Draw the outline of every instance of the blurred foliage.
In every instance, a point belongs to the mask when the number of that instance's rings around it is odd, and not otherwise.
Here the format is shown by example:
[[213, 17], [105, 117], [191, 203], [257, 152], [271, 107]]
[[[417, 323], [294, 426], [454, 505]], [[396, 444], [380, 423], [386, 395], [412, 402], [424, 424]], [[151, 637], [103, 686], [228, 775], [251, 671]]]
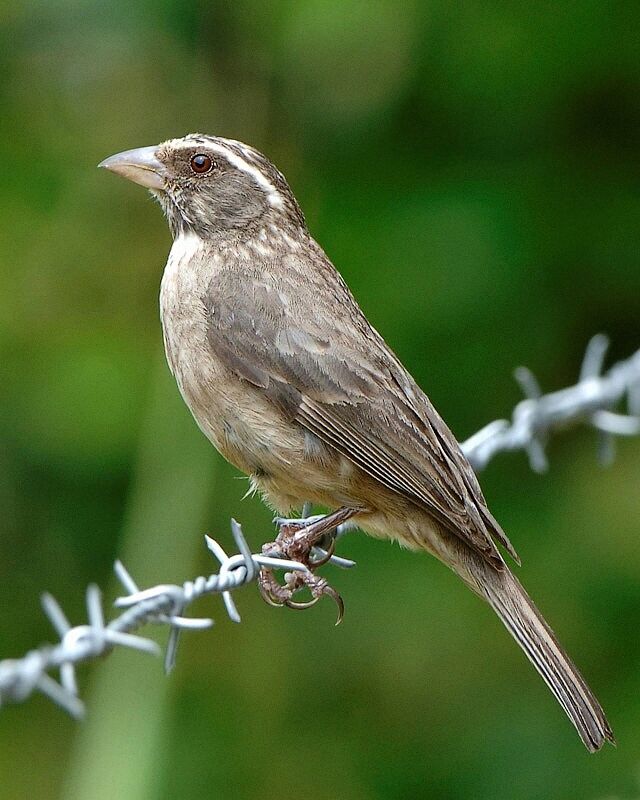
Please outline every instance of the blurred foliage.
[[[240, 501], [247, 485], [218, 458], [215, 484], [207, 450], [169, 379], [155, 379], [161, 339], [155, 298], [170, 238], [157, 207], [140, 191], [93, 168], [108, 154], [197, 130], [240, 138], [267, 152], [287, 175], [317, 237], [350, 283], [369, 317], [409, 367], [461, 439], [510, 409], [519, 396], [510, 374], [519, 362], [532, 366], [548, 389], [572, 383], [588, 336], [602, 329], [611, 335], [619, 358], [640, 345], [640, 95], [639, 6], [634, 2], [471, 3], [312, 0], [260, 2], [25, 0], [0, 8], [0, 227], [3, 256], [0, 260], [0, 495], [4, 524], [0, 537], [0, 654], [16, 656], [50, 635], [36, 598], [46, 587], [80, 620], [85, 583], [108, 584], [113, 558], [132, 549], [126, 538], [136, 528], [159, 560], [140, 558], [139, 581], [180, 580], [210, 568], [199, 535], [207, 529], [228, 543], [228, 519], [238, 516], [256, 547], [271, 535], [270, 515], [257, 500]], [[640, 443], [625, 441], [611, 470], [598, 470], [590, 436], [578, 433], [553, 442], [551, 473], [534, 477], [520, 455], [501, 457], [482, 476], [488, 499], [524, 559], [520, 574], [607, 707], [620, 745], [589, 758], [548, 692], [491, 614], [434, 561], [352, 534], [341, 549], [360, 563], [357, 572], [334, 576], [348, 603], [345, 623], [334, 630], [331, 604], [300, 615], [269, 610], [250, 589], [238, 598], [245, 622], [233, 627], [218, 606], [216, 630], [186, 638], [163, 715], [149, 714], [160, 699], [125, 682], [142, 655], [116, 653], [110, 662], [109, 736], [93, 737], [41, 698], [0, 713], [0, 798], [98, 797], [64, 777], [99, 762], [101, 788], [108, 775], [140, 770], [147, 788], [118, 798], [269, 798], [288, 793], [314, 798], [630, 798], [636, 795], [640, 750], [640, 547], [638, 543]], [[138, 719], [154, 719], [153, 743], [142, 760]], [[90, 725], [102, 725], [98, 702], [88, 693]], [[160, 687], [160, 663], [145, 662], [143, 671]], [[145, 529], [145, 503], [159, 503]], [[86, 671], [96, 682], [107, 665]], [[87, 755], [87, 739], [101, 746]]]

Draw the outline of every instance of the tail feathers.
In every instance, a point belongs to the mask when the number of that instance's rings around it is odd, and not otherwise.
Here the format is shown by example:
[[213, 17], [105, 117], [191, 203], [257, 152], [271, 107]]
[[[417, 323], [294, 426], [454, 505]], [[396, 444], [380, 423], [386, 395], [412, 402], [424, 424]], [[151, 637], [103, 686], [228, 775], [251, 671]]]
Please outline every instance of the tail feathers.
[[553, 632], [518, 581], [506, 567], [499, 572], [486, 565], [491, 574], [485, 573], [484, 580], [480, 581], [481, 592], [537, 670], [576, 728], [584, 744], [591, 753], [599, 750], [606, 740], [615, 744], [613, 733], [602, 708], [577, 669], [558, 642]]

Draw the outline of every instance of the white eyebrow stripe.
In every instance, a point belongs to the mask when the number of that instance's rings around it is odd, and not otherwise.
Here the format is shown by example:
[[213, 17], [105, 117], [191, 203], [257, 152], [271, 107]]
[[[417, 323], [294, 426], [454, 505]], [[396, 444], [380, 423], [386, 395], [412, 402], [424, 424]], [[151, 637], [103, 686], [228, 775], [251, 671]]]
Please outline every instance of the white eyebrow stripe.
[[250, 164], [230, 148], [217, 142], [207, 142], [207, 147], [212, 150], [224, 156], [233, 166], [249, 175], [265, 190], [269, 204], [274, 207], [283, 207], [283, 202], [282, 196], [276, 188], [260, 170], [255, 166]]

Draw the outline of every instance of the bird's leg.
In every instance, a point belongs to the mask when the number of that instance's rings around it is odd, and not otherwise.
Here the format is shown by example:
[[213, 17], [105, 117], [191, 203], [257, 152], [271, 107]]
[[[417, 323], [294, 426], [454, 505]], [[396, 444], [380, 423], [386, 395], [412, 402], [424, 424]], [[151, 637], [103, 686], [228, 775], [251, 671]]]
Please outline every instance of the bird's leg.
[[[264, 545], [262, 549], [263, 553], [297, 561], [309, 568], [307, 573], [287, 573], [284, 586], [278, 582], [272, 570], [267, 568], [262, 569], [259, 578], [259, 587], [264, 600], [271, 605], [284, 605], [291, 608], [302, 609], [309, 608], [324, 596], [329, 596], [337, 603], [339, 611], [337, 624], [341, 621], [344, 611], [344, 605], [341, 597], [328, 583], [325, 579], [314, 574], [315, 570], [331, 559], [335, 545], [335, 538], [331, 537], [327, 555], [319, 560], [314, 561], [311, 557], [312, 550], [324, 536], [364, 509], [343, 507], [327, 515], [300, 519], [286, 519], [276, 520], [280, 528], [279, 534], [274, 542]], [[313, 597], [309, 602], [300, 603], [292, 600], [293, 595], [302, 588], [307, 588]]]
[[337, 527], [357, 514], [362, 512], [363, 508], [355, 508], [343, 507], [327, 515], [297, 520], [284, 520], [280, 525], [280, 531], [274, 543], [275, 548], [281, 550], [287, 558], [299, 561], [311, 568], [309, 559], [311, 551], [323, 538], [327, 534], [334, 531]]

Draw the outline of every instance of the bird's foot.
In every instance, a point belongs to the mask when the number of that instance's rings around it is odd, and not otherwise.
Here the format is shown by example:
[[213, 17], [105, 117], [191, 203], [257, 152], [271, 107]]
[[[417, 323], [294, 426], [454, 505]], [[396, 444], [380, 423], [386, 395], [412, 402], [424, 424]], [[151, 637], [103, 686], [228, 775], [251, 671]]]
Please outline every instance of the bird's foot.
[[[362, 509], [342, 508], [330, 514], [298, 519], [276, 519], [280, 531], [275, 541], [263, 546], [263, 553], [296, 561], [305, 565], [309, 571], [286, 573], [284, 585], [279, 583], [271, 569], [262, 568], [259, 578], [259, 586], [262, 597], [269, 605], [282, 606], [297, 609], [305, 609], [314, 605], [324, 596], [331, 597], [338, 606], [338, 618], [336, 625], [343, 619], [344, 605], [341, 597], [328, 583], [324, 578], [314, 574], [317, 569], [332, 559], [335, 546], [335, 532], [338, 526], [362, 511]], [[329, 534], [329, 542], [326, 549], [318, 559], [313, 557], [314, 548]], [[295, 594], [305, 588], [309, 590], [312, 599], [305, 602], [297, 602], [292, 599]]]
[[284, 557], [299, 561], [311, 569], [310, 556], [312, 549], [327, 540], [327, 549], [331, 548], [331, 542], [334, 538], [336, 529], [364, 509], [344, 507], [326, 515], [317, 515], [304, 518], [278, 518], [274, 520], [280, 530], [275, 541], [263, 547], [264, 552], [270, 549], [278, 552]]
[[[331, 597], [338, 607], [338, 614], [336, 625], [342, 621], [344, 614], [344, 603], [339, 593], [329, 585], [325, 579], [311, 572], [303, 573], [287, 573], [284, 584], [279, 583], [272, 570], [267, 568], [260, 570], [259, 581], [259, 587], [262, 597], [269, 605], [277, 607], [284, 606], [298, 610], [304, 610], [313, 606], [324, 596]], [[311, 600], [300, 602], [293, 599], [294, 595], [304, 588], [308, 589], [311, 595]]]
[[[352, 520], [348, 519], [325, 531], [323, 535], [315, 542], [313, 556], [316, 557], [323, 557], [328, 550], [335, 546], [335, 541], [347, 531], [357, 527], [357, 523]], [[299, 531], [314, 523], [325, 519], [325, 515], [320, 514], [293, 518], [279, 517], [275, 517], [273, 521], [281, 530], [285, 526], [290, 530], [294, 528]], [[340, 558], [332, 556], [330, 560], [335, 564], [341, 566], [346, 566]]]

